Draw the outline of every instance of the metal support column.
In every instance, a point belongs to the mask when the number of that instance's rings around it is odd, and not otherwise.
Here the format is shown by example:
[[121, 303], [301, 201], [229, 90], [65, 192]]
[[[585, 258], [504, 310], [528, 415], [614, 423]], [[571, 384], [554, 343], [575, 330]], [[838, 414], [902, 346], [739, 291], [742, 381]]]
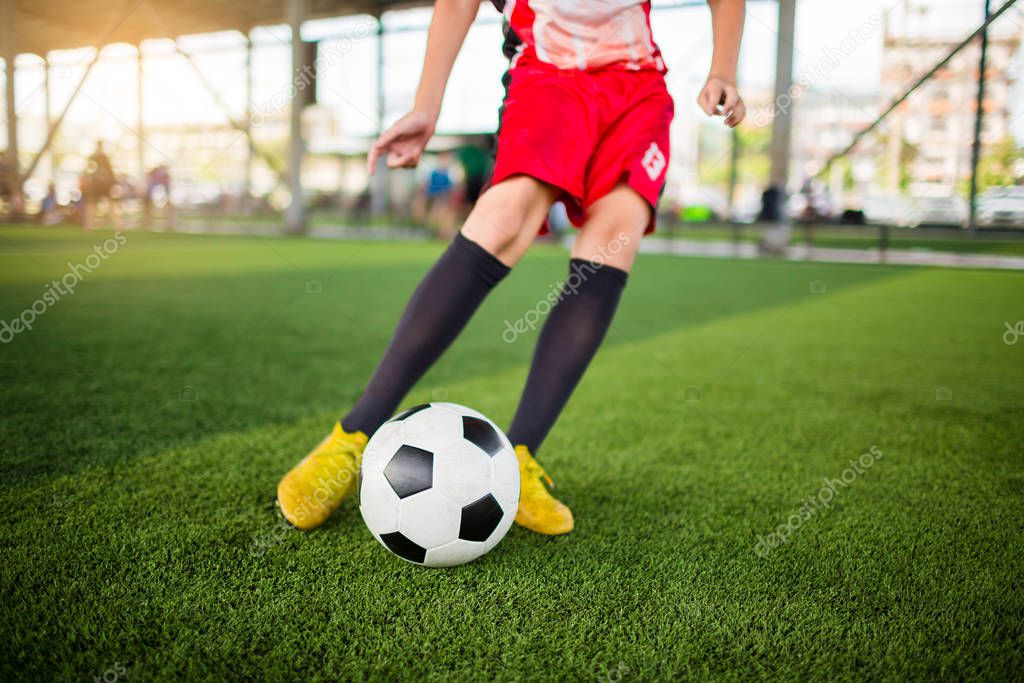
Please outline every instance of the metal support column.
[[[44, 104], [44, 119], [47, 129], [52, 125], [52, 112], [51, 67], [47, 53], [42, 56], [43, 62], [44, 84], [43, 82]], [[56, 182], [56, 158], [52, 148], [47, 154], [48, 178], [50, 182]]]
[[[304, 144], [301, 125], [302, 111], [300, 100], [297, 92], [291, 103], [289, 134], [289, 185], [291, 201], [286, 213], [286, 224], [288, 232], [294, 234], [305, 233], [307, 217], [301, 177], [301, 169], [304, 152]], [[292, 79], [297, 78], [303, 63], [303, 47], [301, 35], [301, 25], [307, 13], [307, 0], [285, 0], [288, 23], [291, 28], [292, 68]]]
[[795, 0], [779, 0], [776, 51], [776, 68], [772, 111], [773, 115], [769, 154], [770, 158], [769, 188], [763, 196], [762, 214], [775, 221], [775, 225], [762, 231], [760, 249], [767, 253], [783, 253], [788, 249], [791, 230], [791, 222], [786, 210], [787, 187], [789, 178], [789, 168], [792, 112], [794, 101], [792, 90], [792, 73], [794, 46]]
[[[145, 157], [146, 135], [144, 123], [144, 60], [141, 42], [136, 47], [136, 75], [137, 115], [136, 119], [137, 171], [137, 182], [144, 199], [138, 227], [144, 230], [150, 228], [152, 208]], [[170, 196], [166, 200], [170, 205]]]
[[144, 63], [141, 42], [137, 47], [136, 63], [137, 89], [137, 114], [136, 125], [137, 147], [137, 161], [138, 177], [145, 188], [147, 181], [147, 173], [145, 159], [145, 151], [146, 141], [144, 121]]
[[[385, 33], [382, 15], [377, 15], [376, 89], [376, 113], [377, 135], [383, 133], [386, 107], [386, 96], [385, 91], [386, 85], [384, 72], [385, 60], [385, 52], [384, 45]], [[380, 157], [375, 170], [375, 174], [371, 180], [371, 208], [373, 213], [379, 215], [387, 211], [389, 206], [389, 175], [385, 157]]]
[[12, 208], [15, 215], [19, 214], [22, 208], [21, 179], [18, 157], [17, 117], [15, 103], [15, 92], [16, 54], [14, 20], [15, 14], [14, 0], [0, 0], [0, 42], [2, 42], [2, 54], [5, 64], [5, 106], [7, 126], [7, 142], [6, 157], [8, 177], [7, 183], [11, 191]]
[[977, 227], [976, 223], [977, 195], [978, 186], [977, 177], [981, 147], [981, 136], [983, 124], [986, 77], [986, 67], [988, 43], [988, 24], [991, 15], [990, 0], [985, 0], [985, 24], [980, 36], [981, 40], [976, 107], [972, 146], [968, 228], [973, 236]]
[[773, 102], [775, 106], [772, 127], [770, 149], [770, 184], [779, 190], [781, 204], [785, 204], [786, 189], [789, 178], [789, 169], [792, 111], [794, 102], [791, 93], [794, 44], [795, 12], [796, 0], [779, 0], [777, 40], [776, 45], [776, 66]]
[[255, 153], [252, 134], [253, 123], [253, 76], [252, 65], [253, 45], [251, 37], [247, 32], [246, 37], [246, 57], [245, 62], [246, 78], [245, 101], [247, 141], [244, 175], [244, 185], [242, 197], [242, 211], [247, 214], [251, 213], [252, 205], [252, 170]]
[[733, 222], [736, 187], [738, 182], [738, 166], [740, 155], [741, 142], [739, 138], [739, 132], [737, 127], [730, 130], [730, 153], [727, 198], [728, 220]]
[[728, 212], [727, 221], [731, 224], [733, 244], [738, 246], [740, 242], [742, 229], [740, 223], [736, 220], [735, 203], [736, 188], [738, 183], [738, 168], [741, 151], [741, 142], [738, 128], [732, 128], [730, 135], [730, 159], [727, 196], [727, 208]]

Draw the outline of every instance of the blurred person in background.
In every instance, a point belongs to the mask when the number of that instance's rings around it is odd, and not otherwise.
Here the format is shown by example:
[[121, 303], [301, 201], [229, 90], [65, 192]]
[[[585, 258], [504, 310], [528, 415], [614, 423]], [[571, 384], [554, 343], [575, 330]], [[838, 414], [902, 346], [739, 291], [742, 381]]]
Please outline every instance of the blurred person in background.
[[0, 209], [6, 212], [12, 211], [12, 188], [10, 184], [9, 171], [9, 166], [7, 162], [7, 155], [6, 150], [0, 152]]
[[146, 208], [148, 209], [153, 206], [161, 206], [169, 201], [171, 190], [171, 181], [169, 169], [165, 164], [160, 164], [149, 171], [147, 175], [147, 186], [145, 198]]
[[427, 218], [430, 224], [436, 228], [439, 236], [446, 241], [451, 239], [456, 229], [455, 200], [455, 185], [451, 171], [451, 155], [445, 152], [438, 155], [436, 164], [429, 174], [425, 190], [427, 209]]
[[168, 165], [160, 164], [149, 170], [146, 179], [146, 187], [143, 199], [143, 220], [147, 221], [152, 218], [155, 210], [162, 209], [167, 228], [173, 228], [174, 215], [171, 200], [172, 181]]
[[[464, 208], [467, 213], [475, 204], [486, 186], [491, 170], [491, 158], [489, 152], [475, 144], [467, 144], [457, 150], [457, 156], [463, 171], [463, 182], [462, 205], [460, 209]], [[460, 215], [460, 219], [465, 220], [466, 215]]]
[[55, 183], [51, 182], [48, 185], [47, 192], [42, 200], [39, 217], [40, 223], [44, 225], [53, 225], [58, 223], [62, 220], [61, 211], [58, 201]]
[[119, 224], [119, 216], [111, 197], [116, 181], [116, 177], [110, 160], [105, 152], [102, 140], [96, 142], [96, 147], [93, 153], [89, 158], [81, 185], [84, 203], [83, 210], [83, 228], [88, 231], [94, 227], [95, 213], [100, 204], [104, 204], [108, 215], [115, 224]]

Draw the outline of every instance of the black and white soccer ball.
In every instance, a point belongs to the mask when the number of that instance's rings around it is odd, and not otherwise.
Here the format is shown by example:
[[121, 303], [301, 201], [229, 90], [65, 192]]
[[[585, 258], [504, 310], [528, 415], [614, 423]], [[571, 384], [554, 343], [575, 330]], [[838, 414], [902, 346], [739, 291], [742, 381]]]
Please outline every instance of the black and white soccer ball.
[[408, 561], [432, 567], [450, 567], [470, 562], [493, 549], [511, 528], [517, 509], [521, 489], [517, 457], [507, 437], [490, 419], [466, 407], [451, 403], [430, 403], [403, 410], [377, 430], [365, 448], [361, 464], [360, 511], [369, 530], [390, 551]]

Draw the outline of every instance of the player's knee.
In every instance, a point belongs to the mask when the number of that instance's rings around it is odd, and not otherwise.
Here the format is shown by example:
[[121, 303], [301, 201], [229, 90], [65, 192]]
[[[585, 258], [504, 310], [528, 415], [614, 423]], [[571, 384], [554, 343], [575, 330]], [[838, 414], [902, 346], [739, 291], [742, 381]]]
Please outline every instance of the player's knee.
[[482, 201], [477, 204], [463, 229], [464, 234], [487, 247], [493, 247], [497, 250], [503, 250], [516, 241], [520, 233], [525, 227], [526, 207], [511, 203], [504, 204], [496, 202], [486, 202]]
[[610, 211], [588, 218], [583, 228], [587, 242], [606, 251], [618, 252], [635, 250], [650, 221], [650, 210], [646, 207], [640, 207], [641, 210], [626, 210]]
[[531, 241], [542, 223], [553, 197], [550, 189], [540, 182], [526, 176], [516, 176], [492, 187], [481, 196], [463, 228], [463, 234], [495, 254], [500, 255], [518, 243]]
[[573, 257], [613, 266], [627, 271], [631, 268], [642, 237], [651, 218], [651, 210], [648, 204], [634, 193], [619, 192], [616, 197], [609, 196], [608, 201], [600, 200], [592, 206], [585, 223], [573, 249]]
[[585, 227], [592, 228], [594, 233], [599, 233], [612, 240], [616, 234], [642, 235], [650, 221], [652, 209], [645, 199], [627, 186], [619, 186], [613, 192], [596, 202], [588, 213]]
[[505, 233], [516, 233], [525, 228], [525, 224], [531, 216], [547, 215], [546, 196], [550, 193], [542, 182], [526, 176], [517, 176], [506, 180], [490, 188], [479, 200], [478, 205], [485, 216], [492, 223], [503, 228]]
[[584, 225], [584, 231], [588, 232], [587, 241], [604, 247], [617, 249], [636, 244], [644, 233], [648, 220], [648, 216], [640, 217], [632, 215], [617, 217], [608, 215], [601, 220], [589, 221]]

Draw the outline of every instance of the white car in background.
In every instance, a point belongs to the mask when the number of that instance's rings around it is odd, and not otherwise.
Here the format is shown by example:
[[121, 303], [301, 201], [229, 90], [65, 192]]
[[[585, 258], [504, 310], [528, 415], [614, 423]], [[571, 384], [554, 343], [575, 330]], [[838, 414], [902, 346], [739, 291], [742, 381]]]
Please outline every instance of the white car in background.
[[1012, 187], [998, 187], [990, 189], [979, 197], [977, 208], [977, 221], [979, 225], [995, 227], [996, 226], [1024, 226], [1024, 187], [1020, 186]]
[[950, 226], [963, 227], [967, 223], [969, 210], [967, 202], [962, 198], [956, 195], [934, 196], [911, 199], [911, 206], [898, 224], [902, 227], [912, 228], [922, 226]]
[[869, 224], [880, 225], [902, 225], [907, 218], [912, 207], [910, 200], [898, 195], [876, 195], [866, 197], [863, 202], [862, 209], [866, 220]]

